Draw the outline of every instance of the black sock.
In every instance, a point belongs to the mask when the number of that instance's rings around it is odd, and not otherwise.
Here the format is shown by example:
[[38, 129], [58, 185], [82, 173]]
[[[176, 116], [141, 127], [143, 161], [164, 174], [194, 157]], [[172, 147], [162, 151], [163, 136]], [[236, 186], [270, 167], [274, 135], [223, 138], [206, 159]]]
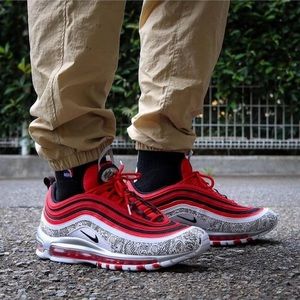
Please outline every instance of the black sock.
[[89, 166], [97, 163], [97, 161], [93, 161], [67, 170], [60, 171], [56, 171], [55, 174], [56, 179], [55, 186], [55, 201], [58, 202], [68, 198], [74, 195], [84, 192], [83, 185], [83, 178], [85, 171]]
[[135, 187], [141, 192], [150, 192], [159, 188], [172, 184], [176, 183], [182, 179], [181, 174], [181, 163], [184, 157], [185, 157], [183, 153], [175, 152], [149, 151], [143, 151], [139, 150], [138, 154], [137, 171], [141, 173], [142, 177], [135, 183]]

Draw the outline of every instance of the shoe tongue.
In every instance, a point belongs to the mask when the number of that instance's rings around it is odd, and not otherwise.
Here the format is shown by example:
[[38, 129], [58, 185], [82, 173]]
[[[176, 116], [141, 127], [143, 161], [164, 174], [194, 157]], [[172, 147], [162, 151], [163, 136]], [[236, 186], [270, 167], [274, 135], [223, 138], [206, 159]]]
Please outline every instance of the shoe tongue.
[[182, 161], [181, 166], [181, 171], [182, 177], [183, 179], [189, 176], [193, 171], [192, 167], [189, 160], [186, 158], [185, 157]]
[[100, 164], [100, 171], [97, 164], [92, 165], [86, 169], [83, 179], [83, 187], [85, 191], [89, 190], [96, 187], [97, 186], [102, 183], [108, 182], [114, 175], [117, 171], [118, 173], [118, 168], [111, 162], [109, 161], [103, 162], [105, 163]]
[[100, 183], [104, 183], [109, 181], [118, 171], [118, 169], [112, 162], [108, 161], [100, 165], [100, 169], [98, 173], [98, 180]]

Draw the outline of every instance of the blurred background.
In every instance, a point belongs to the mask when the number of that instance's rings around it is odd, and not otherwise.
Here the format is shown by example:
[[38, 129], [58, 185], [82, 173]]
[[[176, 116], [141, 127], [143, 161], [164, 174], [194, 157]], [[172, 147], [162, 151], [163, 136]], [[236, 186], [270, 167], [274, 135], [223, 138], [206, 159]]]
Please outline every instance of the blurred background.
[[[300, 5], [298, 1], [279, 0], [267, 1], [231, 1], [230, 11], [223, 49], [214, 73], [205, 102], [204, 112], [195, 119], [193, 125], [198, 137], [195, 143], [196, 154], [300, 154]], [[0, 2], [0, 154], [34, 154], [35, 150], [27, 132], [27, 128], [30, 121], [29, 108], [36, 98], [32, 85], [29, 52], [27, 20], [26, 1], [13, 1], [8, 0]], [[108, 101], [107, 106], [114, 109], [116, 115], [118, 127], [117, 137], [113, 145], [117, 153], [133, 153], [133, 144], [128, 138], [126, 130], [131, 118], [137, 111], [137, 105], [140, 92], [137, 79], [139, 52], [138, 20], [142, 1], [127, 1], [125, 18], [122, 32], [119, 65]]]

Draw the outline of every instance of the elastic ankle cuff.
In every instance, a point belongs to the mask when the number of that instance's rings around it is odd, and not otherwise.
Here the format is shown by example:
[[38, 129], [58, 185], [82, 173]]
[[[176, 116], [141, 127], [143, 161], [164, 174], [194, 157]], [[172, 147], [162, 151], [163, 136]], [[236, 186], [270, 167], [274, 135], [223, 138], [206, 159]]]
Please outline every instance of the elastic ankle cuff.
[[53, 160], [48, 162], [50, 166], [53, 170], [58, 171], [69, 169], [86, 163], [91, 162], [98, 159], [105, 149], [110, 146], [113, 140], [113, 138], [108, 138], [108, 137], [103, 139], [103, 142], [98, 146], [100, 147], [87, 151], [75, 152], [71, 155], [67, 156], [60, 160]]
[[160, 149], [148, 146], [139, 142], [136, 142], [135, 146], [136, 150], [154, 151], [171, 152], [177, 152], [186, 153], [190, 151], [190, 148], [189, 150], [187, 149], [174, 150], [164, 149]]

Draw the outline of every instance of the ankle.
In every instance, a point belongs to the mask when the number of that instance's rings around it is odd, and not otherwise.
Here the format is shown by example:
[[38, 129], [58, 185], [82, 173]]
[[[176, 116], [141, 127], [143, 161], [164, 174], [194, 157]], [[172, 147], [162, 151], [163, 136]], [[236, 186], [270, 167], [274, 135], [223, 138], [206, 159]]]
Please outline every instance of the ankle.
[[55, 201], [59, 202], [75, 195], [83, 192], [84, 191], [83, 184], [83, 177], [87, 168], [93, 165], [99, 163], [96, 161], [94, 161], [69, 169], [55, 172], [56, 183], [55, 188]]
[[137, 167], [137, 171], [142, 174], [142, 177], [135, 183], [135, 187], [142, 192], [149, 192], [155, 190], [159, 188], [173, 184], [181, 180], [181, 165], [182, 161], [185, 157], [183, 153], [177, 152], [148, 151], [139, 150], [138, 155]]

